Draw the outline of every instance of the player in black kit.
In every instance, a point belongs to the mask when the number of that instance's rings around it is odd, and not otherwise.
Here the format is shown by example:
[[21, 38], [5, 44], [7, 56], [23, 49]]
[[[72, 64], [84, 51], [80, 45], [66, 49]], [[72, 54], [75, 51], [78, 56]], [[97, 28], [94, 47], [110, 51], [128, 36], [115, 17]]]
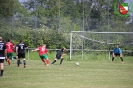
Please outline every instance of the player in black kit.
[[2, 43], [2, 37], [0, 37], [0, 71], [1, 69], [0, 77], [4, 76], [3, 75], [4, 69], [4, 60], [6, 56], [6, 45], [3, 41]]
[[62, 49], [57, 52], [56, 57], [56, 59], [50, 64], [53, 65], [57, 60], [62, 59], [60, 61], [60, 65], [61, 65], [63, 60], [63, 56], [67, 54], [61, 54], [65, 51], [69, 51], [64, 47]]
[[20, 62], [20, 58], [24, 59], [23, 60], [24, 66], [24, 68], [26, 68], [26, 64], [25, 53], [25, 49], [28, 49], [28, 47], [24, 44], [22, 40], [20, 40], [20, 42], [16, 47], [16, 54], [18, 55], [18, 59], [17, 64], [19, 68]]

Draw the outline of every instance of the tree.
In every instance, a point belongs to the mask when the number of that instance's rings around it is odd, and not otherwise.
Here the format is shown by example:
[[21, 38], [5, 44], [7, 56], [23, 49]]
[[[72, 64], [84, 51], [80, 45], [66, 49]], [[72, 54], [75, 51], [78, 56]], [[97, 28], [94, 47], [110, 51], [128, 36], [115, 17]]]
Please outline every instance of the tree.
[[13, 16], [13, 12], [14, 6], [13, 8], [14, 1], [12, 0], [0, 0], [0, 17], [8, 17]]

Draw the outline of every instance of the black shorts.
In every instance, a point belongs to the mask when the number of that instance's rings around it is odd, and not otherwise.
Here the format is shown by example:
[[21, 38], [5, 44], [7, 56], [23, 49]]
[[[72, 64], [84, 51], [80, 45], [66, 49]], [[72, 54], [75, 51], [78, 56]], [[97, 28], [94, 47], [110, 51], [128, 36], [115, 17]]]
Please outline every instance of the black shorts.
[[25, 58], [25, 53], [18, 53], [18, 58]]
[[0, 63], [4, 63], [4, 59], [0, 59]]
[[116, 56], [120, 56], [120, 54], [116, 53], [113, 54]]
[[56, 59], [60, 59], [61, 57], [62, 56], [57, 54], [56, 57]]

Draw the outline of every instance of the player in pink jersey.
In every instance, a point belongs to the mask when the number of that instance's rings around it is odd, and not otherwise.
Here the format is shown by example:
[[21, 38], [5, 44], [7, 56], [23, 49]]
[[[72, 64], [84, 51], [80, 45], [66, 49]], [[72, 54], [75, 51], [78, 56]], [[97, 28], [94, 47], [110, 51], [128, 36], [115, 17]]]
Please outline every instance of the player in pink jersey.
[[37, 49], [31, 51], [39, 51], [39, 55], [42, 61], [48, 66], [49, 64], [49, 60], [47, 55], [46, 55], [48, 51], [47, 52], [46, 45], [44, 43], [43, 45], [38, 47]]
[[9, 38], [7, 44], [6, 42], [7, 54], [7, 61], [10, 67], [11, 62], [10, 64], [10, 59], [14, 60], [13, 59], [14, 47], [14, 45]]

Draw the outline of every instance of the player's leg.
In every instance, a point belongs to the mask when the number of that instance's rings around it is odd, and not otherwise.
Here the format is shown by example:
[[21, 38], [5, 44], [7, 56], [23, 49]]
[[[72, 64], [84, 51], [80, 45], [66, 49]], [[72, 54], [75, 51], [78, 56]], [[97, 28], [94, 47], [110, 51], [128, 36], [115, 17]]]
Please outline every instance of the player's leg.
[[4, 69], [4, 59], [0, 59], [0, 72], [1, 70], [0, 77], [4, 76], [3, 75]]
[[57, 60], [58, 59], [53, 59], [55, 60], [50, 64], [53, 65]]
[[52, 66], [58, 59], [57, 58], [55, 59], [54, 60], [51, 64]]
[[40, 55], [40, 57], [43, 63], [44, 62], [45, 64], [45, 60], [43, 55]]
[[61, 56], [60, 65], [61, 65], [64, 58]]
[[26, 60], [27, 59], [23, 58], [24, 68], [26, 68]]
[[44, 56], [45, 62], [48, 67], [49, 64], [49, 60], [47, 55], [45, 54]]
[[43, 58], [41, 58], [42, 62], [46, 63], [45, 62], [45, 59]]
[[11, 64], [10, 60], [11, 54], [10, 53], [7, 53], [7, 60], [9, 67]]
[[54, 59], [54, 61], [50, 64], [52, 65], [58, 60], [59, 60], [61, 56], [60, 55], [56, 55], [56, 59]]
[[18, 68], [20, 65], [20, 58], [18, 58], [17, 63]]
[[17, 64], [18, 68], [20, 65], [20, 58], [22, 57], [21, 54], [18, 53]]
[[[18, 62], [18, 55], [16, 55], [16, 58]], [[20, 63], [21, 64], [22, 64], [21, 60]]]
[[124, 62], [122, 56], [122, 54], [120, 54], [120, 58], [122, 62], [123, 64]]
[[13, 61], [14, 60], [13, 53], [11, 53], [11, 60]]
[[45, 62], [47, 66], [48, 66], [50, 62], [48, 58], [47, 58]]
[[115, 55], [113, 52], [112, 57], [112, 63], [114, 61]]
[[22, 56], [23, 60], [24, 68], [26, 68], [26, 64], [25, 53], [23, 53]]

